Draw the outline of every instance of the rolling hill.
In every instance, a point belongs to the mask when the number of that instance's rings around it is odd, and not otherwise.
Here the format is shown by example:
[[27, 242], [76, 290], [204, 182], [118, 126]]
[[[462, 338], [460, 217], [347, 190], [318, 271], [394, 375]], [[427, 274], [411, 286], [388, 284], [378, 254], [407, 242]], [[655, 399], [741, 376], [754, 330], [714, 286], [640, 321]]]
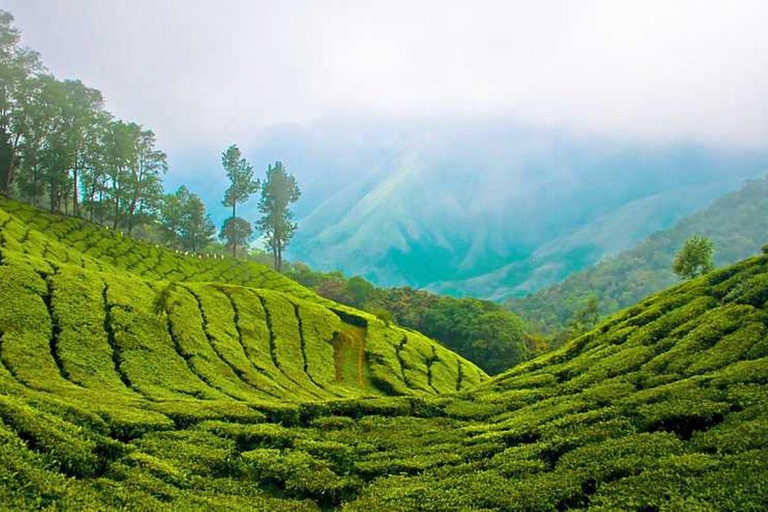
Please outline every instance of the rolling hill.
[[50, 216], [15, 202], [0, 202], [0, 503], [11, 509], [54, 508], [68, 510], [317, 510], [339, 508], [346, 510], [761, 510], [768, 498], [768, 257], [758, 256], [665, 291], [610, 317], [594, 330], [559, 349], [489, 379], [467, 362], [412, 332], [384, 325], [362, 312], [338, 306], [257, 265], [182, 255], [133, 241], [76, 220]]
[[[319, 119], [305, 127], [288, 127], [262, 134], [247, 153], [258, 169], [279, 155], [296, 175], [304, 193], [296, 211], [299, 228], [287, 254], [291, 261], [303, 261], [314, 269], [362, 276], [378, 286], [410, 286], [448, 295], [498, 299], [512, 295], [521, 296], [558, 281], [611, 255], [635, 246], [638, 242], [739, 187], [742, 179], [767, 172], [768, 154], [688, 144], [654, 145], [620, 138], [590, 139], [579, 134], [517, 124], [509, 119], [465, 116], [401, 120], [371, 119], [362, 114]], [[201, 171], [207, 204], [218, 204], [223, 190], [215, 175]], [[226, 213], [222, 208], [218, 213], [222, 221]]]
[[389, 394], [436, 394], [483, 380], [485, 374], [470, 363], [416, 332], [386, 326], [371, 315], [332, 303], [262, 265], [229, 259], [188, 255], [142, 242], [76, 219], [49, 215], [18, 202], [0, 201], [3, 287], [2, 362], [19, 380], [39, 389], [81, 393], [85, 390], [113, 395], [119, 401], [199, 399], [233, 402], [276, 399], [304, 400]]
[[512, 298], [507, 301], [507, 306], [538, 329], [549, 332], [564, 328], [587, 297], [594, 295], [599, 297], [601, 311], [605, 314], [633, 304], [648, 295], [672, 285], [678, 280], [671, 269], [674, 256], [686, 239], [695, 234], [703, 235], [712, 239], [715, 245], [715, 265], [721, 266], [733, 263], [759, 252], [762, 245], [768, 242], [768, 177], [746, 181], [740, 189], [719, 198], [706, 208], [685, 217], [669, 228], [655, 233], [632, 249], [620, 253], [584, 270], [573, 274], [561, 283], [542, 289], [523, 298]]

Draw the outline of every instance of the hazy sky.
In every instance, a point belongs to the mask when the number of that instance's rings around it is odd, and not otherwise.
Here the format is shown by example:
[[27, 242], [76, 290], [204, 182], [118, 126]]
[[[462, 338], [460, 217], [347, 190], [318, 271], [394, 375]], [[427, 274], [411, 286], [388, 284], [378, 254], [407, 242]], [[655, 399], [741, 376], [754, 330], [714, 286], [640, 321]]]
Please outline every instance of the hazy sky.
[[76, 77], [106, 93], [109, 109], [121, 117], [146, 124], [158, 133], [161, 146], [170, 152], [195, 147], [220, 147], [234, 140], [244, 145], [261, 129], [277, 123], [306, 123], [324, 114], [352, 111], [405, 117], [444, 114], [507, 116], [525, 123], [663, 142], [683, 140], [718, 145], [765, 147], [768, 143], [768, 3], [764, 1], [522, 1], [375, 1], [31, 0], [0, 0], [0, 6], [13, 12], [26, 44], [41, 52], [45, 63], [58, 77]]

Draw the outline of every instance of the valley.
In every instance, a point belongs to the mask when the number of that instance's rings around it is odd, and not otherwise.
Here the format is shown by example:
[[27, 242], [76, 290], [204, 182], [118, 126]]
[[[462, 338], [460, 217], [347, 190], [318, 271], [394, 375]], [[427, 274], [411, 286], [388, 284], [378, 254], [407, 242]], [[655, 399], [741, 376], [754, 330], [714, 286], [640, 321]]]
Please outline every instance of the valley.
[[766, 4], [749, 0], [725, 4], [601, 2], [280, 2], [0, 0], [0, 455], [0, 511], [264, 511], [361, 512], [764, 511], [768, 500], [768, 129], [765, 116], [768, 85]]
[[2, 503], [11, 508], [130, 509], [409, 510], [546, 510], [566, 508], [701, 508], [758, 510], [766, 499], [765, 385], [768, 378], [768, 255], [754, 257], [669, 289], [611, 316], [586, 335], [490, 379], [473, 365], [417, 333], [386, 325], [369, 314], [335, 304], [257, 264], [182, 254], [136, 241], [80, 220], [46, 214], [14, 201], [0, 203], [0, 334], [0, 467]]

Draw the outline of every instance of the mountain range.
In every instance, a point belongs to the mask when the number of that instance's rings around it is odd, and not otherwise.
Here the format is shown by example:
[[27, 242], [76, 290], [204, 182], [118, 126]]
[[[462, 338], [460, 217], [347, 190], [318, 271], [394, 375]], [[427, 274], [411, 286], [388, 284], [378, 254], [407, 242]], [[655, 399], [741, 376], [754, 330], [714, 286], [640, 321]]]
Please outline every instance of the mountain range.
[[574, 273], [562, 282], [542, 289], [525, 297], [509, 298], [507, 306], [539, 329], [546, 332], [565, 328], [575, 313], [591, 295], [599, 298], [601, 313], [607, 314], [632, 304], [652, 293], [663, 289], [679, 281], [670, 268], [675, 254], [687, 238], [694, 235], [704, 235], [714, 242], [714, 263], [718, 266], [727, 265], [760, 252], [762, 246], [768, 242], [768, 178], [747, 181], [738, 191], [724, 195], [705, 208], [681, 219], [668, 229], [658, 231], [632, 248], [606, 259], [595, 265]]
[[360, 275], [381, 286], [411, 286], [457, 296], [473, 296], [496, 299], [526, 295], [634, 245], [651, 234], [704, 207], [723, 194], [737, 189], [745, 178], [754, 177], [768, 169], [768, 154], [740, 150], [714, 149], [690, 144], [660, 145], [627, 140], [586, 138], [574, 133], [524, 126], [502, 119], [473, 119], [459, 118], [368, 123], [366, 118], [330, 117], [305, 127], [284, 126], [266, 133], [248, 153], [255, 162], [283, 159], [298, 178], [305, 195], [297, 206], [298, 231], [287, 256], [321, 270], [341, 270], [348, 275]]

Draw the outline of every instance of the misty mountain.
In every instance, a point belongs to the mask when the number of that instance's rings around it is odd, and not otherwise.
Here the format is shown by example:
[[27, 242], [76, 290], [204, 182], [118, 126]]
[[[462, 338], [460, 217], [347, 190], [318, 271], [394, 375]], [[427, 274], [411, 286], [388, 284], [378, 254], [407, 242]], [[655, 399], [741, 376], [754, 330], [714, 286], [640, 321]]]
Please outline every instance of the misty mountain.
[[697, 234], [709, 237], [715, 244], [714, 258], [716, 266], [725, 266], [760, 252], [761, 246], [768, 242], [768, 178], [747, 181], [738, 191], [720, 197], [706, 208], [684, 217], [667, 229], [654, 233], [634, 247], [602, 261], [598, 264], [574, 273], [563, 282], [542, 289], [523, 298], [511, 298], [506, 305], [538, 329], [550, 333], [565, 327], [589, 296], [599, 297], [601, 314], [607, 314], [628, 306], [653, 293], [663, 289], [679, 281], [672, 271], [671, 266], [674, 256], [687, 238]]
[[663, 146], [621, 140], [586, 138], [572, 133], [524, 126], [504, 120], [449, 118], [406, 121], [387, 121], [341, 116], [321, 120], [307, 127], [285, 126], [270, 131], [248, 153], [256, 163], [281, 158], [298, 178], [304, 193], [298, 212], [299, 231], [289, 250], [290, 259], [303, 261], [316, 268], [361, 275], [380, 285], [411, 285], [450, 294], [498, 298], [531, 292], [629, 247], [738, 186], [743, 179], [768, 169], [767, 155], [682, 144]]

